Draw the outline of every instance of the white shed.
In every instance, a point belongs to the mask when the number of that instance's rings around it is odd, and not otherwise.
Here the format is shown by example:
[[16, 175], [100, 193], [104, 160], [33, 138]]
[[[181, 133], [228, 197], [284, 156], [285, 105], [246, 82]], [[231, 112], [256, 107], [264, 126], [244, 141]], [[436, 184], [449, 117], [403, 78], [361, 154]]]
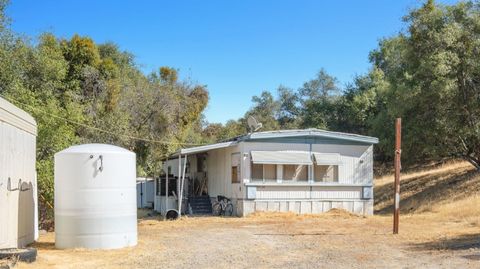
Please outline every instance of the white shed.
[[[198, 197], [208, 197], [214, 201], [219, 194], [231, 199], [237, 215], [244, 216], [257, 211], [290, 211], [302, 214], [326, 212], [332, 208], [341, 208], [358, 214], [369, 215], [373, 214], [373, 145], [378, 143], [378, 139], [373, 137], [314, 129], [290, 130], [258, 132], [234, 138], [224, 142], [204, 146], [182, 149], [170, 157], [164, 164], [164, 173], [169, 172], [170, 178], [177, 179], [175, 192], [167, 201], [178, 203], [178, 196], [182, 197], [182, 211], [194, 213]], [[157, 191], [155, 208], [161, 212], [166, 199], [162, 198], [161, 192]], [[185, 176], [183, 191], [180, 192], [180, 183]], [[157, 181], [157, 189], [163, 189], [161, 182]], [[179, 167], [179, 157], [182, 162]]]
[[37, 239], [38, 235], [37, 189], [36, 172], [35, 164], [36, 160], [36, 146], [37, 126], [35, 121], [29, 114], [10, 103], [4, 99], [0, 97], [0, 248], [18, 248], [23, 247]]
[[137, 203], [137, 208], [153, 208], [154, 200], [154, 189], [155, 187], [153, 178], [139, 177], [138, 177], [136, 181]]

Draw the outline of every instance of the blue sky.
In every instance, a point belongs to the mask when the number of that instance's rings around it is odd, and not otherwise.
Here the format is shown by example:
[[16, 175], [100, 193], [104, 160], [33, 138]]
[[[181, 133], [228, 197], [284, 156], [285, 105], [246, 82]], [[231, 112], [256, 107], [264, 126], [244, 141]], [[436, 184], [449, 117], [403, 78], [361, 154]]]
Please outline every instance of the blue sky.
[[280, 1], [95, 1], [13, 0], [7, 10], [7, 14], [12, 18], [12, 26], [15, 31], [34, 38], [46, 31], [52, 32], [61, 37], [69, 38], [76, 33], [89, 36], [99, 43], [111, 41], [135, 55], [137, 63], [146, 74], [162, 66], [170, 66], [180, 69], [181, 77], [209, 86], [210, 100], [205, 116], [209, 122], [223, 122], [241, 117], [251, 105], [251, 96], [260, 94], [264, 90], [275, 91], [280, 84], [294, 88], [313, 77], [318, 70], [323, 67], [344, 85], [352, 80], [355, 75], [364, 73], [369, 69], [368, 53], [378, 45], [378, 39], [396, 34], [404, 27], [400, 18], [410, 9], [419, 5], [419, 1], [413, 0], [391, 1]]

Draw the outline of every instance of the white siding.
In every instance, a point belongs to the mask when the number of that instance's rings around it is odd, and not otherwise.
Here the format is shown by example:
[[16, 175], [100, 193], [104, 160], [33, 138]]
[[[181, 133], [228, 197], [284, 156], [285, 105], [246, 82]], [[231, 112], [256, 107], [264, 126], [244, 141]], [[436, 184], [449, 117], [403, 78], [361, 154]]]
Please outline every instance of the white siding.
[[264, 199], [283, 200], [308, 199], [362, 199], [362, 187], [324, 187], [316, 186], [312, 187], [308, 186], [283, 186], [261, 186], [257, 187], [256, 194], [256, 199], [260, 200]]
[[[36, 125], [32, 118], [27, 114], [0, 98], [0, 248], [23, 247], [32, 242], [38, 237], [37, 202], [37, 185], [35, 165], [36, 157]], [[10, 184], [11, 190], [6, 189]]]
[[[332, 208], [342, 208], [356, 213], [371, 214], [372, 210], [372, 199], [368, 200], [362, 199], [362, 188], [371, 186], [373, 182], [373, 145], [321, 144], [293, 143], [251, 142], [240, 142], [238, 145], [226, 148], [217, 149], [208, 151], [207, 162], [208, 194], [212, 197], [223, 195], [234, 199], [238, 214], [244, 215], [254, 211], [291, 211], [299, 213], [308, 213], [325, 212]], [[313, 174], [311, 166], [308, 170], [310, 181], [289, 185], [285, 182], [277, 181], [278, 185], [273, 184], [264, 186], [257, 185], [255, 198], [247, 199], [245, 183], [251, 184], [251, 151], [301, 151], [321, 153], [333, 153], [339, 159], [338, 171], [339, 179], [338, 183], [333, 183], [321, 186], [313, 182]], [[240, 153], [241, 164], [241, 183], [231, 184], [231, 159], [232, 153]], [[171, 161], [173, 173], [177, 174], [178, 160]], [[189, 157], [191, 169], [196, 169], [196, 163]], [[280, 165], [276, 170], [281, 170]]]
[[211, 197], [215, 197], [218, 195], [223, 195], [229, 197], [233, 197], [234, 195], [232, 185], [235, 185], [235, 193], [238, 193], [238, 184], [231, 184], [231, 159], [232, 153], [240, 153], [240, 149], [239, 146], [232, 147], [214, 150], [208, 152], [207, 161], [208, 171], [207, 169], [208, 185], [208, 192]]
[[323, 153], [340, 153], [340, 160], [343, 164], [339, 166], [339, 183], [352, 184], [372, 184], [373, 180], [373, 146], [369, 145], [347, 145], [325, 144], [312, 144], [312, 151]]

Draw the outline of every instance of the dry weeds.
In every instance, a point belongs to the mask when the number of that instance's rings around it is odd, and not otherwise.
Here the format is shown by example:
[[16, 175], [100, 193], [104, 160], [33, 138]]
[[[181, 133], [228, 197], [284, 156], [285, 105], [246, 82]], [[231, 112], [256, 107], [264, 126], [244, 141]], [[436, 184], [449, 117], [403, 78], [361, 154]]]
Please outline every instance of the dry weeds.
[[358, 216], [338, 209], [321, 215], [297, 215], [293, 213], [268, 213], [258, 212], [245, 218], [195, 217], [185, 217], [176, 221], [161, 221], [158, 216], [149, 216], [143, 211], [139, 223], [139, 246], [117, 250], [55, 250], [54, 245], [54, 233], [42, 235], [39, 242], [35, 244], [39, 251], [37, 262], [33, 264], [20, 264], [18, 268], [206, 268], [436, 268], [480, 268], [480, 213], [479, 176], [466, 163], [459, 162], [437, 167], [430, 171], [422, 171], [404, 175], [402, 181], [403, 213], [400, 222], [400, 235], [391, 235], [392, 219], [389, 214], [390, 176], [380, 179], [376, 188], [376, 209], [380, 214], [370, 217]]

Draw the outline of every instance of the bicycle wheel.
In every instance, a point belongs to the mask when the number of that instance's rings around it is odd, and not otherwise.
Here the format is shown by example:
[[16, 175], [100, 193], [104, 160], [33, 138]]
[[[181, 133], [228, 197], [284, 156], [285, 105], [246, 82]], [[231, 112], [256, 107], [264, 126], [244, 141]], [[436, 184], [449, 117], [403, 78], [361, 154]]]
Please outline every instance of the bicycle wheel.
[[232, 216], [233, 214], [233, 205], [230, 203], [229, 203], [225, 206], [224, 215], [227, 216]]
[[220, 216], [222, 212], [222, 207], [220, 203], [219, 202], [215, 202], [212, 206], [212, 214], [215, 216]]

